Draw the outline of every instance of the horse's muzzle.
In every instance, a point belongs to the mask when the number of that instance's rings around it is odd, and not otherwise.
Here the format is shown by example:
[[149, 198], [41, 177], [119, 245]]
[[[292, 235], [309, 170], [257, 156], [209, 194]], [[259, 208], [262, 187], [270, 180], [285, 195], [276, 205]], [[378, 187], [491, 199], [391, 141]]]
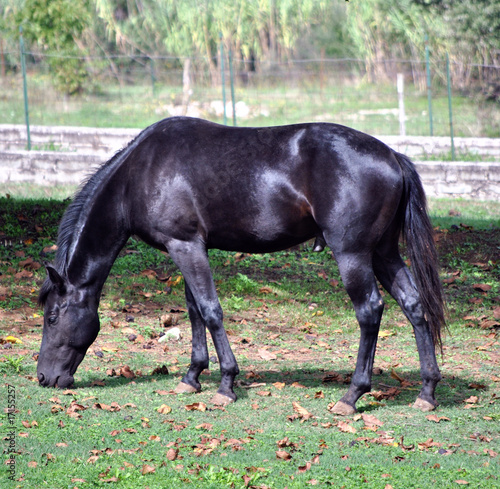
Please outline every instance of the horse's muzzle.
[[74, 380], [73, 376], [69, 375], [65, 376], [58, 376], [51, 379], [47, 377], [42, 373], [38, 373], [37, 378], [38, 376], [39, 385], [43, 387], [67, 388], [73, 385]]

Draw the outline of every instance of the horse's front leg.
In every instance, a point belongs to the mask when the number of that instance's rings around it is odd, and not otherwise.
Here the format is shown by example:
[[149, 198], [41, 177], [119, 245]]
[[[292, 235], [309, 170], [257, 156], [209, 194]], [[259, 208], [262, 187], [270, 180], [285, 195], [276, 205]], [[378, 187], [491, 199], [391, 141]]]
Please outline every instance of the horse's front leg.
[[205, 249], [199, 241], [189, 242], [173, 240], [169, 243], [168, 250], [170, 255], [181, 271], [185, 280], [188, 299], [188, 305], [193, 331], [193, 341], [192, 364], [177, 390], [181, 392], [194, 392], [200, 389], [198, 377], [202, 370], [208, 366], [208, 356], [204, 326], [208, 329], [212, 337], [219, 360], [221, 375], [221, 382], [217, 393], [212, 400], [213, 404], [225, 405], [236, 400], [236, 395], [233, 390], [234, 380], [239, 371], [238, 366], [223, 326], [223, 315], [209, 265], [208, 257]]
[[202, 371], [209, 367], [209, 359], [205, 327], [203, 320], [200, 315], [192, 293], [186, 283], [185, 290], [186, 299], [192, 332], [192, 345], [191, 362], [188, 371], [176, 388], [175, 393], [189, 393], [201, 391], [201, 386], [198, 379]]

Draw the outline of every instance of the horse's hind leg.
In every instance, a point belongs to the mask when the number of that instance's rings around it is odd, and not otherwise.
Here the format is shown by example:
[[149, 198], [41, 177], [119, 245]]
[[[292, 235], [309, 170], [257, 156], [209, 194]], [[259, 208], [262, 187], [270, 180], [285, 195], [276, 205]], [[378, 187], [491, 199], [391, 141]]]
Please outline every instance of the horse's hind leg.
[[386, 290], [394, 297], [413, 326], [419, 355], [422, 381], [422, 389], [413, 407], [424, 411], [433, 410], [437, 405], [435, 397], [435, 389], [441, 377], [436, 358], [435, 349], [430, 329], [424, 316], [418, 293], [411, 274], [400, 255], [396, 244], [385, 249], [381, 247], [374, 255], [374, 267], [377, 278]]
[[356, 366], [348, 392], [335, 405], [332, 410], [335, 414], [346, 415], [354, 413], [356, 401], [365, 393], [371, 391], [371, 379], [377, 340], [384, 304], [376, 282], [372, 267], [372, 259], [370, 253], [337, 253], [336, 256], [344, 285], [352, 301], [361, 332], [360, 341]]

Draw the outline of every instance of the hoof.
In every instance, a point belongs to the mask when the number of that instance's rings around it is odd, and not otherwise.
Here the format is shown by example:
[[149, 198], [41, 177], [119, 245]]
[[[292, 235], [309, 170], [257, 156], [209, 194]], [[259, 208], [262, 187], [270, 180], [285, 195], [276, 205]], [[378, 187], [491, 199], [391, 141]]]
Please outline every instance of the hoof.
[[188, 393], [194, 393], [198, 392], [198, 390], [192, 386], [183, 382], [180, 382], [174, 390], [175, 394]]
[[354, 414], [357, 411], [356, 408], [342, 401], [338, 401], [329, 411], [335, 414], [345, 416]]
[[225, 406], [234, 402], [235, 401], [231, 398], [222, 394], [218, 393], [216, 393], [210, 402], [215, 405], [220, 406]]
[[432, 411], [436, 408], [436, 406], [429, 402], [418, 397], [413, 406], [413, 408], [417, 409], [423, 412], [427, 412]]

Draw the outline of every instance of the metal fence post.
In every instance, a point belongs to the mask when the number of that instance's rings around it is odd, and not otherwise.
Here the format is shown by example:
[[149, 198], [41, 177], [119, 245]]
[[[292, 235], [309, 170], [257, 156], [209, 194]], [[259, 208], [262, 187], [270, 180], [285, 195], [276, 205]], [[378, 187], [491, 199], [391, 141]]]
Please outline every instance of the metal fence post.
[[406, 136], [405, 118], [404, 97], [404, 73], [397, 73], [397, 90], [398, 94], [399, 116], [399, 128], [400, 136]]
[[452, 108], [451, 82], [450, 67], [448, 52], [446, 53], [446, 61], [447, 83], [448, 95], [449, 117], [450, 132], [451, 144], [451, 156], [453, 162], [455, 159], [454, 135], [453, 125]]
[[31, 151], [30, 121], [29, 123], [29, 106], [28, 102], [27, 81], [26, 70], [25, 53], [24, 42], [22, 34], [22, 28], [20, 25], [19, 29], [20, 35], [20, 52], [23, 81], [24, 107], [26, 128], [27, 130], [27, 149]]
[[230, 75], [231, 97], [232, 102], [233, 120], [233, 126], [237, 126], [236, 118], [235, 99], [234, 81], [233, 66], [232, 51], [233, 50], [229, 49], [229, 65]]
[[152, 94], [154, 98], [156, 95], [156, 85], [155, 66], [154, 58], [150, 57], [150, 75], [152, 90]]
[[428, 106], [429, 116], [429, 120], [430, 136], [433, 136], [433, 123], [432, 102], [431, 79], [430, 64], [429, 43], [429, 39], [427, 34], [425, 34], [425, 52], [426, 64], [427, 84]]
[[224, 113], [223, 119], [224, 125], [227, 125], [226, 99], [225, 84], [224, 61], [224, 53], [223, 44], [222, 31], [219, 35], [220, 39], [220, 56], [221, 62], [220, 60], [221, 74], [222, 91], [223, 101], [223, 115]]

